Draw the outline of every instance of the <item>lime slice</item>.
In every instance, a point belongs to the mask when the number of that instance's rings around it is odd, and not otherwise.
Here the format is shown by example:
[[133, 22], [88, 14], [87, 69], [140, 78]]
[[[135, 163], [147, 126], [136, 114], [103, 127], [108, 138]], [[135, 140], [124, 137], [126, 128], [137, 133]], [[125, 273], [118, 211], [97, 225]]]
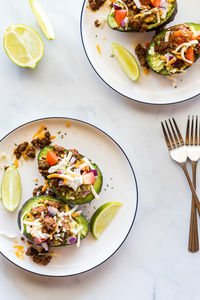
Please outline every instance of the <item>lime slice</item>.
[[1, 195], [4, 207], [9, 211], [12, 212], [18, 207], [21, 197], [21, 185], [20, 176], [16, 168], [14, 167], [9, 167], [5, 172], [4, 176], [2, 180], [1, 189]]
[[112, 43], [112, 51], [118, 62], [125, 73], [132, 81], [136, 81], [139, 79], [140, 75], [140, 69], [138, 64], [135, 58], [127, 49], [120, 45], [116, 43]]
[[93, 215], [91, 219], [90, 224], [91, 231], [93, 235], [97, 240], [99, 237], [106, 228], [110, 223], [116, 215], [119, 209], [122, 205], [121, 203], [117, 202], [109, 202], [105, 204], [104, 204], [97, 209]]
[[49, 18], [42, 7], [37, 1], [33, 0], [29, 0], [32, 10], [42, 31], [47, 39], [49, 40], [53, 40], [55, 38], [55, 34], [53, 26]]
[[43, 55], [44, 51], [44, 46], [42, 41], [39, 35], [31, 28], [24, 25], [13, 25], [8, 28], [5, 33], [4, 38], [4, 47], [7, 54], [10, 59], [17, 65], [21, 67], [29, 67], [33, 69], [35, 68], [37, 64], [41, 59]]

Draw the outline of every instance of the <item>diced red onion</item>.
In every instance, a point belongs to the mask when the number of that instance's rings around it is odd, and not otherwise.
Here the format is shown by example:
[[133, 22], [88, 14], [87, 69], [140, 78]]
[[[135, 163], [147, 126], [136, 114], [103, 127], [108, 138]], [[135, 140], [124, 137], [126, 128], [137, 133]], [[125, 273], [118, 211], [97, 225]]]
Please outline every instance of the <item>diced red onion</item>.
[[95, 168], [94, 170], [91, 170], [87, 172], [89, 173], [93, 172], [94, 174], [94, 176], [98, 176], [98, 172]]
[[58, 174], [62, 174], [62, 171], [57, 171]]
[[59, 186], [63, 186], [64, 180], [59, 180], [58, 184]]
[[51, 206], [49, 206], [48, 209], [48, 211], [51, 216], [55, 216], [58, 212], [58, 209]]
[[77, 242], [77, 238], [75, 237], [70, 237], [68, 240], [68, 241], [71, 245], [76, 243]]
[[122, 21], [120, 25], [121, 27], [125, 27], [125, 26], [127, 22], [127, 17], [125, 17]]
[[40, 244], [42, 245], [41, 246], [45, 249], [44, 250], [48, 252], [49, 248], [48, 244], [46, 243], [48, 242], [44, 242]]
[[113, 3], [113, 8], [116, 10], [121, 10], [123, 8], [116, 3]]
[[90, 194], [90, 191], [88, 190], [86, 191], [85, 191], [82, 193], [84, 197], [85, 196], [87, 195]]

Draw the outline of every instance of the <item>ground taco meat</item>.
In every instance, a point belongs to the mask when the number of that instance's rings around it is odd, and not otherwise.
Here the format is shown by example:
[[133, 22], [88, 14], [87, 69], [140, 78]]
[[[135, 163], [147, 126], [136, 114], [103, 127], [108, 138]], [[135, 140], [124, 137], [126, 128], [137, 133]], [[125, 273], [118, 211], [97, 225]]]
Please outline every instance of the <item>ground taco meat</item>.
[[40, 148], [41, 149], [45, 147], [50, 145], [52, 141], [51, 140], [51, 136], [49, 131], [46, 131], [45, 134], [44, 138], [38, 138], [34, 139], [31, 141], [32, 145], [36, 148]]
[[136, 47], [135, 52], [137, 56], [141, 66], [148, 69], [149, 67], [146, 56], [147, 54], [147, 49], [145, 47], [140, 44], [139, 43]]
[[107, 0], [89, 0], [89, 4], [91, 9], [95, 11], [99, 9], [106, 1]]
[[52, 257], [52, 256], [47, 253], [45, 253], [43, 249], [41, 250], [38, 249], [38, 250], [31, 246], [29, 246], [26, 252], [26, 255], [32, 257], [33, 261], [38, 264], [45, 265], [46, 265], [51, 261]]
[[26, 149], [28, 145], [28, 142], [24, 142], [20, 144], [19, 144], [15, 150], [14, 149], [14, 154], [15, 154], [17, 159], [21, 159], [20, 158], [22, 154]]

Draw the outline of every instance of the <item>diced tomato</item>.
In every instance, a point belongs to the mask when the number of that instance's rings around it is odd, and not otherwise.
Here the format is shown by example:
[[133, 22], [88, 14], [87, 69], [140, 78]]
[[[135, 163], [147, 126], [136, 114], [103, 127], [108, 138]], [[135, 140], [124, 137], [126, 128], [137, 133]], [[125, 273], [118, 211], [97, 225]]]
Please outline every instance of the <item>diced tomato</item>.
[[187, 60], [192, 61], [192, 65], [194, 61], [194, 48], [191, 46], [190, 46], [187, 51], [185, 56]]
[[115, 20], [118, 25], [119, 27], [120, 25], [123, 20], [127, 15], [127, 11], [125, 10], [116, 10], [115, 13]]
[[47, 240], [45, 239], [41, 239], [34, 237], [34, 243], [39, 245], [40, 244], [45, 241]]
[[146, 42], [145, 45], [146, 49], [148, 49], [150, 45], [150, 42]]
[[47, 154], [47, 163], [50, 165], [48, 166], [52, 166], [55, 165], [58, 161], [58, 157], [55, 152], [51, 151], [48, 151]]
[[159, 7], [161, 2], [161, 0], [150, 0], [152, 5], [156, 6], [154, 7]]
[[93, 172], [89, 172], [91, 173], [87, 173], [83, 175], [82, 174], [83, 180], [83, 184], [89, 184], [87, 185], [91, 184], [94, 184], [95, 180], [95, 177]]

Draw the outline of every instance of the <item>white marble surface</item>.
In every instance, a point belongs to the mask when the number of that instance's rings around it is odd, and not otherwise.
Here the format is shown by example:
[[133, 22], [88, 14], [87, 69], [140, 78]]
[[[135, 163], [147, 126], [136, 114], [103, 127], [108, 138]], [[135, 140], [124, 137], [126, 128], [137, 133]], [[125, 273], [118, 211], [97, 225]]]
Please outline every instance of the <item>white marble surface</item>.
[[[190, 254], [187, 250], [191, 195], [181, 169], [170, 160], [161, 132], [160, 121], [171, 116], [175, 117], [184, 131], [187, 114], [199, 113], [199, 97], [188, 102], [177, 105], [160, 107], [139, 104], [121, 97], [110, 89], [99, 79], [90, 66], [83, 51], [80, 38], [79, 22], [82, 0], [71, 1], [65, 0], [40, 0], [43, 5], [49, 13], [55, 26], [56, 36], [55, 41], [49, 42], [43, 38], [45, 45], [45, 55], [35, 71], [24, 70], [17, 67], [7, 58], [2, 46], [0, 47], [1, 67], [0, 71], [1, 99], [0, 138], [17, 126], [32, 119], [48, 116], [65, 116], [78, 118], [93, 123], [107, 132], [122, 146], [128, 155], [134, 167], [137, 177], [139, 188], [139, 206], [135, 224], [126, 242], [116, 254], [107, 262], [93, 271], [73, 277], [56, 279], [39, 277], [20, 270], [0, 256], [0, 291], [1, 299], [50, 299], [60, 298], [73, 299], [105, 299], [170, 300], [199, 300], [200, 253]], [[27, 0], [0, 0], [0, 34], [2, 39], [5, 30], [9, 25], [19, 23], [29, 25], [41, 33], [30, 10]], [[200, 171], [198, 167], [198, 182], [200, 182]]]

